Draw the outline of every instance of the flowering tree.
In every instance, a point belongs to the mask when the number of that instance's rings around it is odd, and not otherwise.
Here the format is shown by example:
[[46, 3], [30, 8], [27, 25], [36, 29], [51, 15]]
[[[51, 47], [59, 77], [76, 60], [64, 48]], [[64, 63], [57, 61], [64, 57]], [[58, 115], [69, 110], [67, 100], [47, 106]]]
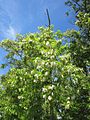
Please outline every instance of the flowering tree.
[[41, 27], [40, 29], [39, 27], [40, 32], [34, 33], [30, 33], [23, 36], [22, 35], [18, 35], [15, 41], [10, 40], [8, 39], [1, 42], [1, 47], [5, 49], [7, 51], [6, 60], [7, 58], [7, 63], [2, 65], [3, 68], [8, 65], [10, 69], [9, 70], [6, 74], [1, 76], [0, 97], [0, 115], [1, 119], [8, 120], [31, 120], [52, 120], [63, 119], [68, 120], [73, 119], [73, 117], [70, 110], [71, 110], [75, 113], [77, 113], [78, 105], [76, 102], [77, 97], [80, 93], [81, 88], [89, 87], [86, 82], [89, 78], [86, 81], [86, 77], [83, 71], [83, 70], [75, 66], [71, 60], [70, 54], [68, 50], [68, 46], [67, 44], [63, 44], [65, 39], [63, 35], [60, 31], [54, 32], [52, 28], [45, 28]]

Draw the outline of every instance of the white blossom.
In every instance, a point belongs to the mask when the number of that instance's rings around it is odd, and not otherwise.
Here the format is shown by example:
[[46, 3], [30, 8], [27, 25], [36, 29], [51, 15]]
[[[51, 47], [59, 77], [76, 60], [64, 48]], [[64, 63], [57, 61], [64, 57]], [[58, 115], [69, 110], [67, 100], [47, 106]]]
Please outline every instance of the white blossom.
[[85, 12], [84, 17], [87, 17], [87, 13], [86, 14]]
[[30, 39], [29, 42], [33, 42], [34, 41]]
[[49, 86], [48, 89], [53, 90], [55, 86], [53, 85], [51, 86]]
[[78, 20], [74, 23], [77, 25], [80, 21]]
[[37, 68], [38, 69], [40, 69], [42, 67], [38, 65]]
[[18, 96], [18, 99], [23, 99], [23, 96]]
[[34, 79], [35, 84], [36, 82], [38, 81]]
[[46, 98], [46, 95], [43, 95], [43, 98]]
[[52, 97], [50, 96], [48, 96], [48, 100], [51, 101], [52, 99]]
[[49, 46], [49, 42], [47, 40], [46, 45], [47, 46]]
[[46, 63], [43, 61], [40, 63], [43, 65]]
[[54, 55], [53, 55], [49, 58], [53, 59], [54, 57]]
[[44, 51], [41, 51], [42, 54], [44, 54]]
[[33, 71], [32, 69], [31, 74], [34, 74], [34, 70]]
[[46, 65], [47, 66], [50, 64], [47, 62]]
[[67, 104], [70, 104], [70, 101], [67, 101]]
[[38, 74], [33, 75], [38, 79]]
[[25, 74], [27, 75], [29, 73], [26, 72]]
[[44, 92], [47, 92], [47, 89], [46, 88], [42, 88], [43, 93]]
[[47, 76], [49, 73], [50, 72], [45, 72], [45, 76]]
[[70, 100], [69, 102], [68, 100], [67, 105], [65, 105], [65, 109], [69, 109], [70, 105]]
[[50, 55], [50, 52], [47, 52], [47, 55]]
[[63, 77], [65, 76], [61, 75], [62, 78], [65, 78]]
[[20, 80], [22, 80], [22, 77], [20, 77]]
[[56, 62], [51, 62], [51, 66], [55, 66], [56, 64]]
[[70, 100], [70, 97], [68, 97], [67, 100]]
[[29, 108], [25, 107], [23, 108], [26, 110]]
[[18, 76], [16, 76], [16, 79], [18, 79]]
[[26, 42], [26, 39], [22, 39], [22, 42]]

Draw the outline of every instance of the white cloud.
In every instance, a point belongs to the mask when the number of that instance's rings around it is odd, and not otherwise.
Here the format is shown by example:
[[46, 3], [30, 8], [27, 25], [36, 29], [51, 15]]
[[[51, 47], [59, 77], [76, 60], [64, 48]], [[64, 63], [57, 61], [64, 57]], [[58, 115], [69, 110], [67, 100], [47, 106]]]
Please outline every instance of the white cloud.
[[9, 38], [14, 40], [16, 37], [17, 32], [12, 26], [8, 26], [10, 27], [5, 31], [7, 32], [4, 32], [5, 37]]
[[14, 40], [16, 38], [16, 34], [19, 33], [20, 33], [21, 29], [20, 25], [19, 27], [17, 21], [18, 17], [17, 18], [16, 15], [18, 16], [18, 13], [19, 13], [18, 10], [18, 2], [15, 0], [13, 0], [13, 3], [12, 0], [6, 1], [8, 0], [5, 0], [3, 3], [3, 0], [0, 0], [0, 19], [1, 17], [0, 22], [0, 34], [1, 32], [0, 37], [4, 38], [2, 39], [9, 38]]

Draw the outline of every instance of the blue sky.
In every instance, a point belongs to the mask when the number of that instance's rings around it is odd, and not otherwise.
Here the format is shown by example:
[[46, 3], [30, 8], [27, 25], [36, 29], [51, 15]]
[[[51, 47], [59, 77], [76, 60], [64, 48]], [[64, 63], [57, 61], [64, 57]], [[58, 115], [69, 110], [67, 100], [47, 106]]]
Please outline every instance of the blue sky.
[[[18, 33], [24, 34], [29, 32], [33, 32], [37, 31], [37, 27], [40, 26], [42, 26], [48, 24], [47, 17], [45, 11], [47, 7], [49, 9], [50, 19], [51, 17], [51, 22], [54, 26], [54, 30], [61, 29], [59, 30], [64, 31], [68, 29], [69, 28], [74, 28], [74, 26], [70, 23], [70, 19], [72, 18], [66, 16], [65, 12], [67, 11], [67, 7], [64, 4], [64, 2], [67, 0], [0, 0], [0, 41], [6, 38], [15, 39], [15, 35]], [[4, 51], [0, 49], [0, 63], [2, 62], [4, 58], [3, 59]]]

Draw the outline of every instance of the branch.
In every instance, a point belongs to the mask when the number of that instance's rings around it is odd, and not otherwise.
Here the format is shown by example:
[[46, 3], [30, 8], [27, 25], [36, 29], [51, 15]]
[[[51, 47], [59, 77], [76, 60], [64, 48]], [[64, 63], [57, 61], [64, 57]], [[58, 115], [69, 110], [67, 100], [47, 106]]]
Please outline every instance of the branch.
[[51, 22], [49, 14], [48, 9], [46, 9], [46, 13], [48, 18], [48, 26], [50, 29], [51, 23]]

